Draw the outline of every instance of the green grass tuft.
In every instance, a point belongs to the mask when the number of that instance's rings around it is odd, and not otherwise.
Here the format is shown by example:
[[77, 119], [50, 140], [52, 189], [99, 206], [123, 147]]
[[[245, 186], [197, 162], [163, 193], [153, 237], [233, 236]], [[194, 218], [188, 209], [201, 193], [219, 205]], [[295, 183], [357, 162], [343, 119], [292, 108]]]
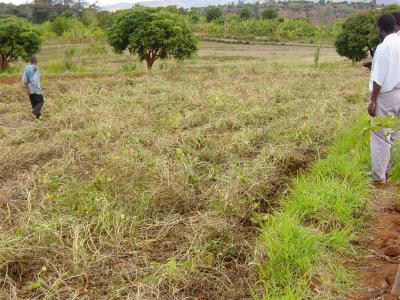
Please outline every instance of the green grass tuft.
[[275, 297], [281, 299], [298, 299], [324, 297], [332, 297], [336, 293], [343, 293], [355, 284], [351, 275], [342, 264], [343, 258], [351, 256], [354, 252], [351, 243], [362, 228], [363, 222], [368, 215], [366, 207], [366, 197], [368, 189], [368, 179], [364, 176], [368, 155], [366, 138], [362, 133], [362, 128], [366, 126], [366, 121], [362, 120], [353, 128], [340, 136], [331, 148], [327, 157], [316, 162], [308, 174], [302, 175], [296, 180], [291, 195], [283, 201], [281, 209], [272, 216], [268, 217], [261, 231], [260, 239], [261, 245], [265, 250], [267, 258], [261, 261], [259, 269], [259, 275], [264, 285], [265, 292], [264, 299], [271, 299]]
[[261, 242], [266, 248], [268, 257], [266, 263], [262, 264], [260, 271], [260, 278], [265, 284], [267, 295], [266, 299], [279, 295], [287, 297], [292, 295], [302, 296], [306, 296], [308, 277], [308, 271], [312, 269], [318, 259], [319, 246], [318, 243], [318, 238], [309, 228], [303, 227], [297, 217], [285, 212], [280, 212], [268, 218], [265, 225], [262, 229]]

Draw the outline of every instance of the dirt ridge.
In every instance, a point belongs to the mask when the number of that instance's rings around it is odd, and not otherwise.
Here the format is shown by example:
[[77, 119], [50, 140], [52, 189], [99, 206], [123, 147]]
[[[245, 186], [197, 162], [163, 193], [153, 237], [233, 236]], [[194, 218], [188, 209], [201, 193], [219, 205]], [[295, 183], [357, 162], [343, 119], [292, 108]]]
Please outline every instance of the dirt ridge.
[[384, 188], [371, 190], [372, 198], [370, 204], [373, 214], [373, 221], [369, 224], [368, 233], [356, 242], [365, 251], [360, 257], [353, 267], [356, 276], [362, 284], [362, 288], [353, 295], [346, 298], [349, 299], [380, 299], [384, 300], [399, 299], [390, 294], [394, 281], [400, 259], [400, 203], [398, 200], [398, 185], [390, 185]]

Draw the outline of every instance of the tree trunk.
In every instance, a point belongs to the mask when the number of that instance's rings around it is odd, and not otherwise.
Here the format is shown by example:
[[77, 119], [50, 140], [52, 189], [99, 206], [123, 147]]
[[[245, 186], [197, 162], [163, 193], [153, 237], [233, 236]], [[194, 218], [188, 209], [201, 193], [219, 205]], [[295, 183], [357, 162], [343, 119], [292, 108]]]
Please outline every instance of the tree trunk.
[[146, 57], [147, 68], [149, 71], [152, 67], [156, 59], [151, 57]]
[[6, 56], [4, 55], [0, 55], [0, 71], [4, 71], [7, 67], [9, 63], [9, 62]]
[[159, 53], [159, 49], [155, 49], [150, 51], [146, 54], [145, 59], [147, 64], [147, 68], [149, 71], [152, 67], [155, 61], [160, 57]]

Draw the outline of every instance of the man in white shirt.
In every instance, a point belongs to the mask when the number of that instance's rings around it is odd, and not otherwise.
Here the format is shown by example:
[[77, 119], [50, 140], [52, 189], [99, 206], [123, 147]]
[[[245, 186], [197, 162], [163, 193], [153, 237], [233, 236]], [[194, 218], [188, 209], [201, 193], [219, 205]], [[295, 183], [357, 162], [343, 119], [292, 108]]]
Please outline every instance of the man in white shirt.
[[[400, 117], [400, 38], [395, 32], [395, 18], [390, 14], [384, 14], [377, 19], [377, 29], [379, 36], [383, 41], [377, 48], [372, 63], [370, 86], [371, 96], [368, 111], [371, 117], [392, 115], [398, 118]], [[387, 178], [387, 173], [390, 166], [390, 154], [391, 146], [390, 141], [395, 137], [390, 135], [390, 129], [381, 129], [371, 134], [371, 150], [372, 176], [375, 183], [379, 185], [383, 185]]]

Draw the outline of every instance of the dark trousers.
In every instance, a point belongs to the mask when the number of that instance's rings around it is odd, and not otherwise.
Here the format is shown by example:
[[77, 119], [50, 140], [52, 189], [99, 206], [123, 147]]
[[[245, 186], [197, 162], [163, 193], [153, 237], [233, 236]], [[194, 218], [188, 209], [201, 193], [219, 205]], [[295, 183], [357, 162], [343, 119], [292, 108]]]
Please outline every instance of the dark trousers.
[[43, 95], [39, 94], [30, 94], [30, 96], [29, 96], [33, 111], [32, 111], [34, 115], [38, 118], [41, 116], [41, 110], [44, 104], [44, 100]]

